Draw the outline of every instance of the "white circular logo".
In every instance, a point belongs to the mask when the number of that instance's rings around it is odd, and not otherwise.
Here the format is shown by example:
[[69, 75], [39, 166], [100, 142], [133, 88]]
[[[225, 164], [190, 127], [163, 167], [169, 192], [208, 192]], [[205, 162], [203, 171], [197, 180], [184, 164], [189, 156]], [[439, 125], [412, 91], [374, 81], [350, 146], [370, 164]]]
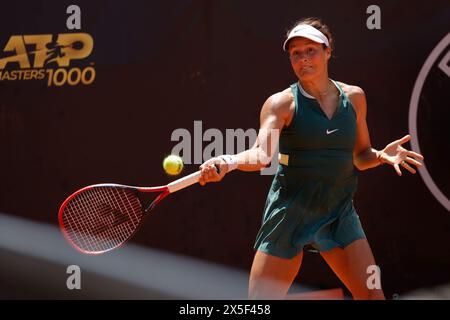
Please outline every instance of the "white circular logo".
[[[409, 111], [409, 128], [411, 136], [411, 142], [412, 150], [418, 153], [421, 153], [419, 143], [417, 126], [418, 128], [418, 111], [420, 99], [425, 82], [432, 68], [435, 64], [437, 59], [442, 56], [443, 51], [447, 49], [450, 43], [450, 33], [448, 33], [433, 50], [425, 62], [416, 80], [411, 99]], [[450, 212], [450, 201], [437, 185], [431, 176], [424, 162], [424, 166], [419, 171], [419, 172], [427, 187], [438, 201]], [[440, 71], [450, 79], [450, 68], [449, 64], [450, 58], [450, 49], [448, 51], [438, 64]], [[449, 100], [440, 102], [445, 107], [449, 107]]]

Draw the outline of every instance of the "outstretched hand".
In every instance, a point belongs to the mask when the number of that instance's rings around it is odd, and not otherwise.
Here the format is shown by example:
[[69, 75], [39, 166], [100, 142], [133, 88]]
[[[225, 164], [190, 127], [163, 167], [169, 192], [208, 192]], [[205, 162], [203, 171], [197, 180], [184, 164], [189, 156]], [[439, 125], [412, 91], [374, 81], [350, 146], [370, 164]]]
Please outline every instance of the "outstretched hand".
[[411, 165], [415, 165], [419, 169], [423, 164], [417, 160], [423, 160], [424, 158], [422, 155], [404, 148], [401, 145], [407, 142], [411, 139], [411, 135], [407, 135], [402, 138], [394, 141], [390, 143], [381, 151], [380, 160], [383, 163], [387, 163], [393, 166], [400, 177], [402, 174], [400, 167], [401, 166], [415, 175], [416, 171]]

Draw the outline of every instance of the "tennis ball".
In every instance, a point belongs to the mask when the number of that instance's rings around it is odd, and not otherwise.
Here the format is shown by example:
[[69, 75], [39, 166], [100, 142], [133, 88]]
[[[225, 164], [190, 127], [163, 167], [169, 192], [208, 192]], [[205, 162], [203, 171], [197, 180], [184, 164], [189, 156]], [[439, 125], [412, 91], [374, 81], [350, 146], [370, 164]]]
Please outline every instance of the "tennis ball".
[[163, 167], [165, 171], [168, 175], [176, 175], [180, 174], [183, 168], [183, 161], [179, 156], [175, 155], [169, 155], [164, 159], [163, 163]]

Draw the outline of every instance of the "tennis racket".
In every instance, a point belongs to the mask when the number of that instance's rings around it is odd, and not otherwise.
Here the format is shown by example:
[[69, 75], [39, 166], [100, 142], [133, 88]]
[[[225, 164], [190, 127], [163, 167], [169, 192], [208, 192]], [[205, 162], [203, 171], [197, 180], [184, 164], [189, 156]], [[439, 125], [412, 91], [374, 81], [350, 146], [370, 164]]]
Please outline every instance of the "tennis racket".
[[[60, 229], [69, 243], [78, 251], [85, 254], [101, 254], [119, 247], [129, 240], [141, 225], [145, 216], [162, 200], [170, 194], [197, 183], [200, 176], [200, 170], [164, 186], [150, 187], [139, 187], [116, 184], [97, 184], [85, 187], [72, 194], [62, 203], [58, 215]], [[157, 193], [156, 198], [145, 208], [139, 197], [143, 193]]]

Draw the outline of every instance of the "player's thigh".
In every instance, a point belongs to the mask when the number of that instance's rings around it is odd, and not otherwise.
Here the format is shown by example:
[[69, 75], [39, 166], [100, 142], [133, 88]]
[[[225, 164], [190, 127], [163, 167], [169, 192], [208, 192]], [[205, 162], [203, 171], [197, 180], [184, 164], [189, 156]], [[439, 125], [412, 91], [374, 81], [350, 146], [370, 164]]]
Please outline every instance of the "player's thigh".
[[282, 258], [265, 253], [261, 251], [257, 251], [254, 258], [250, 274], [249, 285], [249, 298], [258, 299], [265, 298], [276, 299], [280, 299], [284, 298], [288, 291], [299, 270], [303, 256], [303, 252], [299, 253], [296, 257], [289, 259]]
[[[368, 282], [369, 277], [372, 276], [372, 268], [377, 268], [370, 246], [366, 239], [360, 239], [353, 242], [344, 248], [336, 248], [326, 252], [321, 252], [322, 256], [330, 267], [350, 291], [355, 299], [372, 299], [384, 298], [384, 297], [381, 287], [377, 288], [369, 287]], [[381, 284], [381, 279], [377, 278], [376, 284]], [[374, 276], [380, 276], [379, 273]]]

